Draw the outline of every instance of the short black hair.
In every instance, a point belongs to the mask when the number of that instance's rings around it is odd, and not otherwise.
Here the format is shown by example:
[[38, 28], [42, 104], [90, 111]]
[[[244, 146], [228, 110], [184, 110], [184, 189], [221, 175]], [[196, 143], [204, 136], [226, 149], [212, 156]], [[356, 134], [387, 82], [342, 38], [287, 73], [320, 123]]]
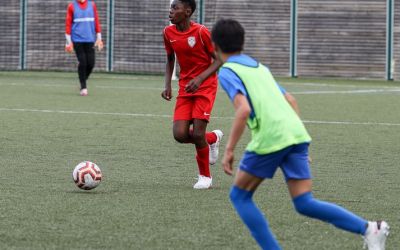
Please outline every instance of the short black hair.
[[196, 1], [194, 0], [179, 0], [180, 2], [187, 5], [191, 8], [192, 12], [191, 14], [193, 14], [195, 12], [196, 8]]
[[232, 19], [219, 19], [215, 24], [212, 29], [212, 41], [225, 53], [230, 53], [239, 52], [243, 50], [244, 41], [245, 33], [244, 29], [241, 24], [237, 21]]

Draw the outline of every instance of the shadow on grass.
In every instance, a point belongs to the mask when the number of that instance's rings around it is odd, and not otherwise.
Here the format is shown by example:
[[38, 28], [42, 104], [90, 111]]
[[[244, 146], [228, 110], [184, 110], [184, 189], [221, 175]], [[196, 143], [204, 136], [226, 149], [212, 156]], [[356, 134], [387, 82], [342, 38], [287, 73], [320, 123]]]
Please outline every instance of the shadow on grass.
[[103, 194], [101, 195], [108, 194], [113, 194], [118, 193], [118, 190], [69, 190], [65, 192], [70, 194], [87, 195], [98, 195]]

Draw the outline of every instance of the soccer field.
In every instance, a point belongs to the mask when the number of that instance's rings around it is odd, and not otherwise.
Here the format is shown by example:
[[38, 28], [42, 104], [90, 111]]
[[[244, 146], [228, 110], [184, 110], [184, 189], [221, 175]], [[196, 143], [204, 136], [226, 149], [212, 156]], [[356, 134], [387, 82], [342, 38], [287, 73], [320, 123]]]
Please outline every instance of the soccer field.
[[[159, 97], [164, 85], [162, 76], [149, 76], [94, 73], [88, 84], [89, 96], [79, 97], [77, 74], [71, 73], [24, 72], [0, 72], [0, 249], [241, 249], [259, 249], [229, 203], [228, 194], [232, 178], [224, 174], [219, 163], [212, 167], [214, 188], [207, 190], [196, 190], [192, 188], [197, 176], [194, 146], [178, 144], [172, 137], [172, 116], [174, 101], [168, 102]], [[283, 78], [278, 81], [297, 98], [301, 109], [301, 116], [314, 140], [310, 149], [314, 182], [314, 197], [335, 202], [370, 220], [385, 219], [391, 226], [392, 231], [387, 242], [387, 250], [394, 250], [400, 247], [399, 227], [400, 189], [399, 175], [400, 147], [400, 82], [327, 80], [323, 79], [293, 79]], [[256, 194], [255, 199], [268, 218], [271, 227], [284, 249], [294, 250], [349, 249], [362, 249], [362, 240], [360, 236], [338, 230], [330, 225], [298, 215], [293, 209], [282, 175], [279, 171], [275, 179], [264, 182]], [[75, 164], [88, 159], [99, 165], [103, 172], [103, 180], [99, 187], [90, 191], [78, 190], [71, 177]], [[234, 113], [226, 94], [220, 88], [208, 129], [222, 129], [225, 134], [221, 147], [222, 152], [226, 142]], [[250, 137], [246, 132], [236, 151], [236, 159], [239, 159]]]

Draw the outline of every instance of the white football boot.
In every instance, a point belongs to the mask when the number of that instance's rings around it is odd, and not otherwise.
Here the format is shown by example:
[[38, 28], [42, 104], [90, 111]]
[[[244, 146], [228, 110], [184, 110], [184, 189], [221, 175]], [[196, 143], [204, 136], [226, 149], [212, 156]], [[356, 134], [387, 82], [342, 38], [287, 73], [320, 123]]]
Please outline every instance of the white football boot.
[[211, 177], [207, 177], [202, 175], [199, 175], [198, 178], [198, 180], [196, 184], [194, 184], [193, 188], [196, 189], [207, 189], [211, 188], [212, 184], [212, 179]]
[[368, 222], [368, 227], [366, 232], [364, 236], [363, 235], [364, 241], [364, 250], [367, 246], [368, 250], [383, 250], [385, 249], [385, 245], [386, 239], [389, 234], [389, 230], [390, 228], [387, 222], [383, 221], [375, 221], [371, 222], [372, 221]]
[[220, 130], [213, 130], [212, 132], [216, 134], [217, 138], [217, 141], [209, 146], [210, 150], [209, 155], [209, 164], [212, 165], [213, 165], [217, 162], [219, 153], [219, 146], [223, 136], [223, 132]]
[[80, 91], [80, 95], [83, 96], [87, 96], [88, 94], [88, 92], [86, 88], [85, 89], [81, 89]]

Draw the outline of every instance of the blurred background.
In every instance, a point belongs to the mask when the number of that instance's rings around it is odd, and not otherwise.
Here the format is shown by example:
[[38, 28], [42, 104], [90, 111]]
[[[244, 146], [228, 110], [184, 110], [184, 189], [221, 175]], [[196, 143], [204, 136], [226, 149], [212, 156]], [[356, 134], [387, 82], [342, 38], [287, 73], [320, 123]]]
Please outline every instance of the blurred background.
[[[356, 0], [336, 1], [314, 0], [251, 0], [197, 0], [198, 8], [192, 19], [210, 28], [218, 18], [233, 18], [239, 20], [246, 29], [246, 43], [245, 52], [257, 58], [269, 67], [275, 75], [283, 76], [340, 77], [353, 78], [400, 79], [400, 0]], [[165, 66], [165, 55], [162, 37], [163, 28], [169, 24], [168, 19], [170, 0], [139, 1], [135, 0], [96, 0], [101, 22], [105, 51], [97, 54], [96, 71], [163, 74]], [[2, 19], [0, 23], [0, 70], [29, 70], [74, 71], [76, 67], [76, 57], [64, 52], [65, 38], [65, 19], [68, 0], [22, 0], [18, 1], [2, 1], [0, 12]]]

